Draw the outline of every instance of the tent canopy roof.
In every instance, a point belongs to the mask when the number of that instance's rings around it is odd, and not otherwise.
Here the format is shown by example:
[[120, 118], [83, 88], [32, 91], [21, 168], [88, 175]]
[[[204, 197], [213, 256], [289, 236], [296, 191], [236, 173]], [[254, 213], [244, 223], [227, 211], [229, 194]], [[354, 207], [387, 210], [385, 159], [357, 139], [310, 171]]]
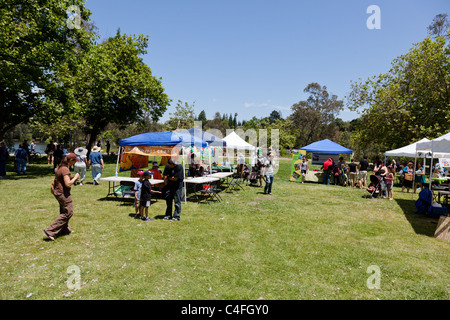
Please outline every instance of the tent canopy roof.
[[353, 151], [338, 144], [328, 139], [323, 139], [325, 140], [318, 141], [301, 148], [299, 148], [309, 152], [321, 153], [338, 154], [351, 154], [354, 152]]
[[418, 142], [416, 146], [417, 150], [428, 150], [433, 152], [434, 153], [450, 154], [450, 132], [448, 133], [443, 135], [437, 138], [430, 141], [419, 143]]
[[197, 137], [196, 138], [207, 142], [209, 144], [207, 145], [216, 146], [225, 146], [226, 142], [223, 140], [210, 133], [201, 130], [197, 128], [191, 128], [187, 130], [191, 136]]
[[123, 139], [120, 142], [120, 146], [176, 146], [182, 142], [182, 138], [178, 134], [171, 132], [149, 132], [147, 133], [139, 134], [134, 136]]
[[416, 145], [430, 141], [426, 138], [424, 138], [424, 139], [406, 146], [396, 149], [390, 150], [385, 152], [385, 156], [389, 156], [393, 157], [395, 156], [402, 157], [400, 156], [409, 157], [416, 157], [416, 152], [425, 152], [430, 151], [425, 149], [422, 150], [416, 149]]
[[223, 139], [226, 143], [227, 148], [246, 149], [250, 150], [254, 150], [257, 148], [256, 147], [248, 143], [243, 139], [235, 132], [233, 131], [227, 136]]

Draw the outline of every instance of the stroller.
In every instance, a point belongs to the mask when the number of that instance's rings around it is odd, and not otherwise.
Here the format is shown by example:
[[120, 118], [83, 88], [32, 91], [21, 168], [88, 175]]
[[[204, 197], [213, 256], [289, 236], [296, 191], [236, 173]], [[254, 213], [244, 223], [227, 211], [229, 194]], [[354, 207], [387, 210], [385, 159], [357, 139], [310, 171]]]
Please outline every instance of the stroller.
[[246, 184], [248, 187], [248, 182], [250, 182], [250, 185], [257, 185], [258, 171], [258, 167], [254, 166], [253, 168], [252, 166], [252, 170], [249, 176], [248, 177], [247, 184]]
[[[365, 192], [362, 197], [365, 198], [376, 198], [380, 196], [381, 188], [381, 182], [379, 177], [375, 175], [370, 175], [369, 179], [370, 179], [371, 182], [365, 191]], [[370, 194], [366, 194], [366, 192], [368, 193]]]

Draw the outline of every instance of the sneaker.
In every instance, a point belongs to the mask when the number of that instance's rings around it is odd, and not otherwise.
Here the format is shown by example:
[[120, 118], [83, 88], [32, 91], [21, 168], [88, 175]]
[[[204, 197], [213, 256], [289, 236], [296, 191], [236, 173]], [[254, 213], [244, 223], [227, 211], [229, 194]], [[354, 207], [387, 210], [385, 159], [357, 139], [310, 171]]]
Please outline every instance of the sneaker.
[[99, 183], [95, 178], [94, 181], [94, 185], [99, 185]]
[[172, 221], [180, 221], [180, 218], [175, 218], [175, 217], [170, 220]]
[[154, 220], [148, 217], [146, 218], [144, 218], [143, 221], [152, 221]]
[[170, 216], [164, 216], [163, 220], [172, 220], [172, 217]]

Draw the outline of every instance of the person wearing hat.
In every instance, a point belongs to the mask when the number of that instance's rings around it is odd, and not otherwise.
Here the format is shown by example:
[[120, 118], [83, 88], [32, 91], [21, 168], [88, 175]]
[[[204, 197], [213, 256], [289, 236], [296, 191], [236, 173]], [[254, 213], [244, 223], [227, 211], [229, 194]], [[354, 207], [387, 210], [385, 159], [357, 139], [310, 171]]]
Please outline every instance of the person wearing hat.
[[71, 187], [80, 176], [77, 172], [73, 177], [70, 172], [69, 167], [75, 164], [77, 157], [74, 153], [71, 153], [62, 159], [55, 173], [53, 194], [60, 206], [60, 215], [53, 221], [51, 225], [44, 229], [44, 233], [50, 240], [54, 241], [56, 236], [61, 235], [70, 234], [72, 231], [68, 225], [69, 221], [73, 214], [73, 203], [70, 191], [71, 191]]
[[80, 185], [83, 185], [88, 167], [87, 153], [87, 149], [80, 147], [76, 148], [74, 153], [77, 157], [77, 161], [74, 166], [74, 172], [79, 173], [80, 177]]
[[102, 154], [99, 152], [101, 151], [100, 147], [96, 146], [94, 146], [91, 150], [91, 152], [89, 156], [89, 160], [88, 164], [92, 169], [92, 174], [93, 182], [94, 186], [99, 184], [99, 180], [102, 174], [102, 170], [104, 169], [104, 164]]
[[[144, 176], [144, 180], [142, 183], [142, 185], [140, 197], [140, 215], [142, 220], [145, 221], [149, 221], [154, 220], [148, 217], [148, 208], [150, 207], [151, 203], [151, 193], [162, 193], [159, 191], [152, 190], [152, 186], [149, 180], [150, 176], [152, 175], [150, 171], [145, 171], [143, 175]], [[144, 215], [144, 211], [145, 213], [145, 218]]]

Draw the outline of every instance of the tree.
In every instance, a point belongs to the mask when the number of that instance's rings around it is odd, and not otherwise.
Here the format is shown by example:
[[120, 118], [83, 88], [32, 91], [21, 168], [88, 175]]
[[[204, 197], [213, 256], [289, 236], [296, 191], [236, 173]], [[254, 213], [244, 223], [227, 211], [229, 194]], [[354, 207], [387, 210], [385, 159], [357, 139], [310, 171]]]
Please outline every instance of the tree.
[[204, 110], [202, 110], [199, 114], [197, 120], [202, 122], [202, 128], [205, 125], [207, 121], [206, 114]]
[[176, 107], [176, 111], [174, 113], [170, 113], [171, 116], [167, 123], [169, 130], [184, 129], [188, 129], [194, 127], [194, 122], [195, 116], [194, 107], [195, 101], [191, 106], [186, 102], [183, 103], [181, 100], [178, 100]]
[[0, 4], [0, 141], [8, 130], [21, 123], [26, 123], [36, 115], [53, 118], [70, 113], [73, 105], [73, 91], [67, 88], [71, 85], [70, 73], [77, 67], [77, 56], [79, 51], [89, 48], [93, 33], [82, 28], [69, 28], [68, 23], [68, 15], [66, 11], [69, 5], [75, 5], [79, 10], [79, 18], [83, 21], [88, 21], [91, 13], [84, 6], [84, 1], [78, 0], [69, 1], [47, 0], [32, 0], [18, 2], [14, 0], [3, 0]]
[[297, 133], [297, 137], [296, 144], [303, 146], [307, 145], [315, 141], [327, 138], [332, 140], [337, 136], [338, 128], [334, 122], [337, 115], [343, 108], [343, 101], [337, 99], [337, 95], [330, 95], [327, 90], [327, 86], [322, 86], [317, 83], [311, 83], [303, 90], [310, 95], [306, 101], [301, 101], [293, 105], [291, 108], [293, 112], [288, 118], [292, 123], [292, 127]]
[[100, 132], [104, 130], [109, 123], [113, 123], [123, 126], [134, 123], [148, 111], [153, 121], [157, 121], [165, 111], [170, 101], [164, 90], [160, 80], [153, 76], [151, 70], [142, 60], [141, 55], [145, 54], [148, 43], [148, 37], [141, 35], [137, 36], [122, 35], [118, 32], [116, 36], [94, 46], [84, 55], [77, 74], [77, 88], [76, 97], [80, 107], [80, 113], [86, 122], [85, 132], [89, 134], [88, 151], [95, 142]]
[[352, 90], [347, 98], [348, 107], [361, 113], [358, 135], [362, 145], [378, 145], [378, 150], [383, 151], [403, 146], [419, 140], [425, 137], [433, 138], [450, 131], [450, 48], [446, 44], [445, 37], [437, 37], [434, 41], [430, 36], [422, 41], [418, 43], [407, 53], [394, 60], [391, 68], [387, 73], [372, 77], [365, 81], [361, 79], [351, 85]]
[[269, 116], [269, 119], [270, 123], [274, 123], [278, 120], [282, 119], [281, 113], [279, 111], [275, 110], [273, 110]]
[[448, 19], [448, 15], [446, 14], [437, 14], [433, 20], [433, 23], [428, 26], [428, 31], [431, 36], [436, 37], [445, 36], [450, 28], [450, 22]]

